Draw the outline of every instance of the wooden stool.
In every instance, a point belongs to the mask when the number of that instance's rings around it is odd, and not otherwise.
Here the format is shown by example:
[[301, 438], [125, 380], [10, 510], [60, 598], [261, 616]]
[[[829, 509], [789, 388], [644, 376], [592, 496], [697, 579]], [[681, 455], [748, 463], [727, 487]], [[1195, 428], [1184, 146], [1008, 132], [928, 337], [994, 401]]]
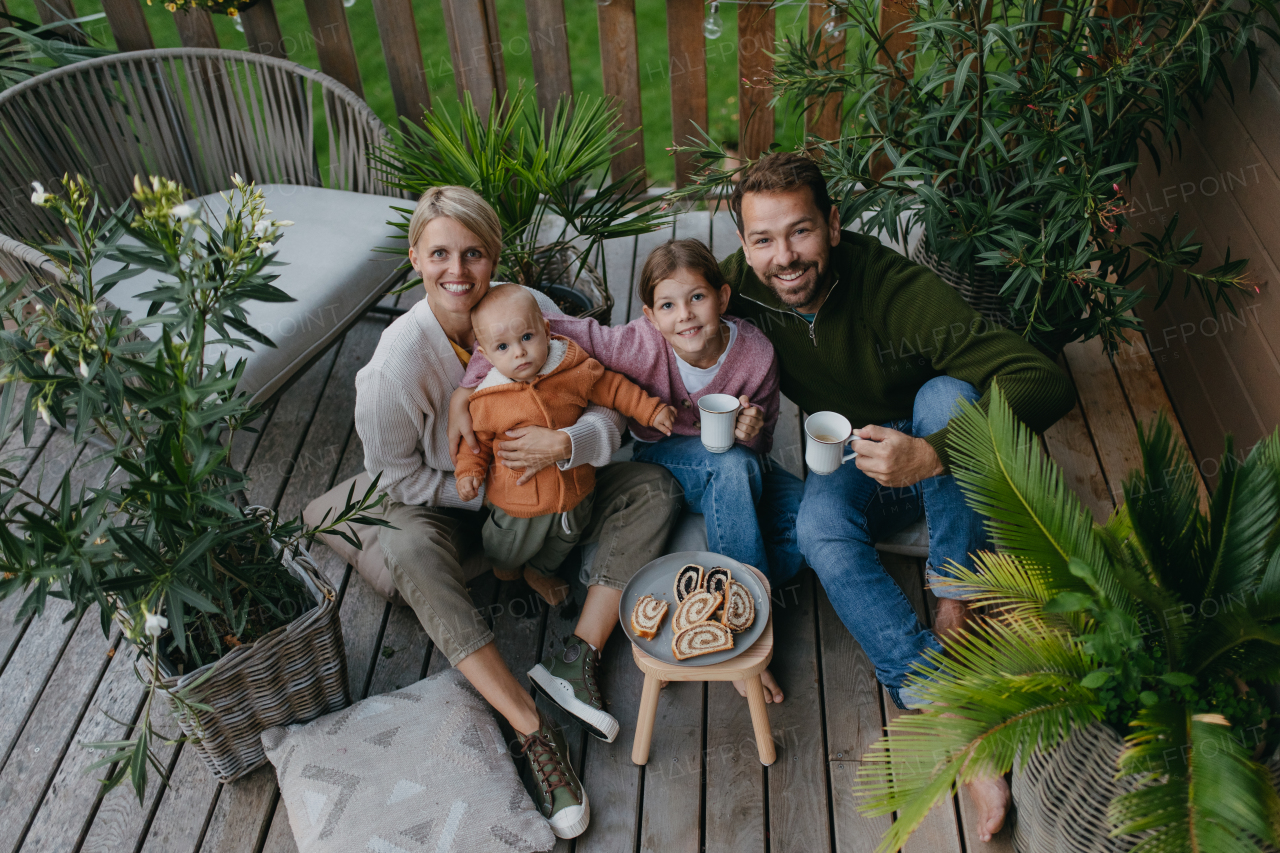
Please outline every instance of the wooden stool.
[[[648, 760], [662, 681], [745, 681], [747, 697], [761, 763], [767, 766], [775, 763], [776, 757], [760, 675], [771, 661], [773, 646], [772, 607], [762, 634], [751, 647], [741, 654], [723, 663], [704, 666], [682, 666], [663, 662], [647, 654], [633, 644], [633, 658], [645, 677], [632, 753], [633, 763], [644, 766]], [[770, 584], [762, 572], [752, 568], [763, 584], [767, 598], [771, 594]]]

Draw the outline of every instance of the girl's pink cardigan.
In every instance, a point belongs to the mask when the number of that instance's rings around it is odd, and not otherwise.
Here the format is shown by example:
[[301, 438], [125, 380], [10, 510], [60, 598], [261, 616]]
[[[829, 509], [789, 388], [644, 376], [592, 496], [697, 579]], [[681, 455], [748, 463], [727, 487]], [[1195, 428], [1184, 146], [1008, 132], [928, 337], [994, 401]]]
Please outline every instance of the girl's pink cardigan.
[[[737, 327], [737, 337], [714, 380], [696, 394], [687, 392], [680, 375], [675, 353], [653, 324], [643, 317], [620, 327], [604, 327], [594, 320], [559, 315], [548, 317], [552, 332], [572, 339], [607, 368], [624, 374], [647, 392], [675, 406], [678, 414], [672, 434], [691, 436], [700, 435], [698, 399], [707, 394], [725, 393], [737, 397], [745, 395], [764, 412], [764, 425], [760, 433], [745, 446], [756, 452], [767, 453], [771, 448], [774, 428], [779, 414], [779, 386], [777, 361], [771, 344], [762, 332], [747, 321], [725, 315], [721, 318]], [[475, 388], [492, 367], [483, 355], [476, 353], [471, 360], [461, 385]], [[629, 428], [642, 441], [659, 441], [665, 436], [657, 430], [632, 421]]]

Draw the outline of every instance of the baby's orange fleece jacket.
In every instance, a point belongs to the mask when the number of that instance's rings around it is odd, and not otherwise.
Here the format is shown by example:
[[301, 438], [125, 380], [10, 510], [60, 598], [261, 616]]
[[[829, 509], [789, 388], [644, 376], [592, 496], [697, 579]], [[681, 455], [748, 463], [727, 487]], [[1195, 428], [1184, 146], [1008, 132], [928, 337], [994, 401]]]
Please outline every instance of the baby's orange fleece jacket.
[[508, 430], [530, 426], [560, 429], [574, 424], [590, 403], [612, 408], [648, 427], [664, 405], [662, 400], [651, 396], [621, 374], [606, 370], [600, 362], [590, 357], [573, 340], [553, 335], [551, 339], [568, 345], [564, 357], [554, 369], [529, 381], [507, 381], [487, 387], [483, 384], [472, 394], [469, 404], [473, 427], [481, 452], [473, 455], [465, 446], [459, 454], [455, 474], [458, 479], [470, 476], [486, 477], [488, 501], [514, 517], [529, 518], [573, 509], [595, 487], [594, 467], [585, 464], [565, 471], [553, 464], [541, 469], [529, 483], [516, 485], [521, 473], [494, 461], [493, 441]]

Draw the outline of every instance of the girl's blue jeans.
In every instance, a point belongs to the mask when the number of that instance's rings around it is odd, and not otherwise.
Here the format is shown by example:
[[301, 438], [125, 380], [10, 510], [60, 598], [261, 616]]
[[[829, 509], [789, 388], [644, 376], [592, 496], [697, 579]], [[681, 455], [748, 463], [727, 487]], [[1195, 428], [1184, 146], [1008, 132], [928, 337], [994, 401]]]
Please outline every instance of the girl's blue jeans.
[[[799, 572], [803, 562], [797, 543], [794, 506], [798, 508], [802, 482], [767, 458], [738, 444], [725, 453], [715, 454], [707, 451], [697, 436], [674, 436], [655, 443], [636, 441], [633, 460], [665, 466], [680, 484], [688, 509], [704, 515], [709, 550], [758, 568], [768, 576], [772, 585], [784, 582]], [[763, 496], [766, 500], [764, 506], [775, 506], [778, 510], [767, 513], [757, 512]]]

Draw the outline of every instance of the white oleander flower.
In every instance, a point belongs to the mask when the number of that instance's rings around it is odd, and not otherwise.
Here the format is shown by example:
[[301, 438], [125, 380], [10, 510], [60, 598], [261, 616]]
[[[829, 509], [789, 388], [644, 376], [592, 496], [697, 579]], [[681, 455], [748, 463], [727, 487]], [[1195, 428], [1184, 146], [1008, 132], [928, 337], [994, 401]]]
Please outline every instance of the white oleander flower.
[[254, 226], [254, 235], [258, 237], [262, 236], [271, 228], [271, 222], [265, 219], [259, 219]]
[[55, 354], [54, 348], [51, 348], [46, 354], [43, 361], [44, 368], [47, 370], [51, 368]]
[[48, 426], [52, 426], [51, 416], [48, 408], [44, 401], [40, 401], [37, 405], [38, 411], [40, 416]]
[[79, 365], [79, 370], [81, 374], [84, 378], [88, 378], [89, 374], [89, 369], [84, 360], [80, 358]]
[[274, 223], [277, 227], [290, 227], [294, 225], [294, 221], [290, 220], [279, 220]]
[[153, 638], [158, 638], [161, 634], [168, 626], [168, 621], [165, 617], [152, 613], [147, 613], [145, 619], [144, 630], [147, 635]]
[[32, 203], [39, 206], [44, 206], [49, 198], [51, 197], [49, 193], [45, 192], [44, 188], [41, 183], [37, 181], [32, 182], [33, 193], [31, 197]]
[[188, 219], [194, 217], [197, 212], [197, 208], [193, 205], [189, 203], [185, 203], [174, 206], [170, 211], [170, 215], [177, 219]]
[[258, 244], [258, 250], [261, 254], [265, 255], [271, 252], [276, 247], [272, 242], [265, 241]]

